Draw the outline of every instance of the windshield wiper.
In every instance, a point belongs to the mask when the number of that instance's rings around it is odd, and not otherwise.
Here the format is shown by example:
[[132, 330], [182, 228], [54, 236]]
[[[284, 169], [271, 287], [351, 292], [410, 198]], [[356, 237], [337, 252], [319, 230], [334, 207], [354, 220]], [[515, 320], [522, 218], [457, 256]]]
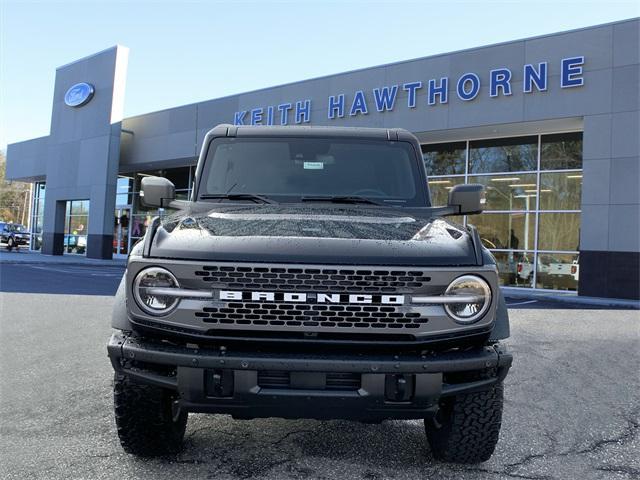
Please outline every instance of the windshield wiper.
[[385, 204], [376, 201], [365, 197], [359, 196], [303, 196], [301, 199], [302, 202], [324, 202], [352, 204], [360, 203], [365, 204], [371, 204], [381, 206], [386, 206]]
[[206, 200], [211, 199], [215, 199], [244, 200], [250, 200], [256, 203], [275, 204], [273, 203], [278, 203], [264, 196], [256, 194], [244, 193], [226, 193], [222, 194], [205, 194], [200, 196], [200, 199]]

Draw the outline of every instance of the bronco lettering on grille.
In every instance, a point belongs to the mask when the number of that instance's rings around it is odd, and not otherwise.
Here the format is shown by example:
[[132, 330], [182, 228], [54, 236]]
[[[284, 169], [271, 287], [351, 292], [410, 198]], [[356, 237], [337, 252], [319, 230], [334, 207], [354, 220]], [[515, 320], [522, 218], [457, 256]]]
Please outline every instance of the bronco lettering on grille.
[[218, 298], [222, 301], [237, 301], [241, 300], [259, 302], [281, 302], [304, 303], [329, 303], [372, 304], [403, 305], [405, 302], [405, 295], [384, 295], [362, 294], [349, 294], [315, 293], [281, 292], [247, 291], [236, 291], [220, 290]]

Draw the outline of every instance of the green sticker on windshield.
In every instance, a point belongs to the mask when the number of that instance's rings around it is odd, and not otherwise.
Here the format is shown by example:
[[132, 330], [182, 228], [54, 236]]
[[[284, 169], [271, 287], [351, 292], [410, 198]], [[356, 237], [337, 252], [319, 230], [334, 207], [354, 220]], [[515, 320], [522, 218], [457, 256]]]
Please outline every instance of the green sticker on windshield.
[[324, 163], [322, 162], [311, 162], [305, 161], [303, 165], [304, 169], [319, 170], [324, 169]]

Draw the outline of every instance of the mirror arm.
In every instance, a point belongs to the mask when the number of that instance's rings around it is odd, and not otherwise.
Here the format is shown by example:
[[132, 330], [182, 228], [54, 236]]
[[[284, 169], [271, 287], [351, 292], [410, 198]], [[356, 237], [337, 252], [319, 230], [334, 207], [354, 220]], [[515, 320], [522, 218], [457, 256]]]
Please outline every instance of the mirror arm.
[[460, 205], [453, 205], [451, 206], [445, 206], [432, 208], [433, 216], [451, 216], [460, 215]]
[[173, 208], [178, 210], [182, 210], [188, 207], [189, 206], [191, 202], [187, 200], [181, 200], [171, 199], [167, 206], [170, 208]]
[[429, 216], [438, 216], [442, 217], [446, 216], [469, 215], [478, 214], [482, 213], [482, 210], [474, 212], [461, 213], [461, 209], [460, 205], [450, 205], [446, 206], [432, 207], [428, 207], [425, 209], [411, 209], [411, 211], [415, 211], [418, 215], [424, 212], [429, 214]]

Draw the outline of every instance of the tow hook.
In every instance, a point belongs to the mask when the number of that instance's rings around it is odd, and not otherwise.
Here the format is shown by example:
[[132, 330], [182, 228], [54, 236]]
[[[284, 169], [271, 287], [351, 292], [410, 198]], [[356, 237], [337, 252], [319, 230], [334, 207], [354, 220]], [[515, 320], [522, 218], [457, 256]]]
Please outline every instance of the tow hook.
[[180, 406], [179, 400], [174, 400], [171, 405], [172, 409], [172, 418], [173, 422], [177, 422], [178, 421], [181, 414], [182, 410]]
[[414, 374], [387, 374], [385, 380], [385, 398], [387, 401], [398, 402], [406, 402], [411, 400], [414, 394], [415, 376]]

